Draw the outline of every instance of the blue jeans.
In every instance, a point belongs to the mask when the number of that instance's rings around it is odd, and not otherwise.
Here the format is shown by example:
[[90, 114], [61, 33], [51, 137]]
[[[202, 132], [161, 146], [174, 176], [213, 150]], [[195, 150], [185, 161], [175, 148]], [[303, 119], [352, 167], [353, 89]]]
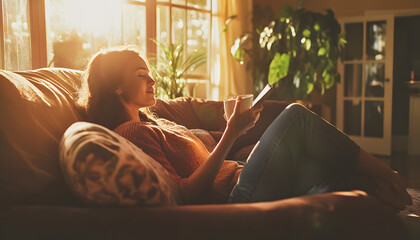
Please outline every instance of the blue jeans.
[[309, 194], [359, 189], [369, 193], [372, 189], [372, 185], [368, 179], [358, 174], [355, 169], [357, 164], [360, 148], [349, 137], [327, 122], [300, 104], [291, 104], [276, 118], [266, 130], [250, 154], [236, 185], [230, 195], [229, 202], [234, 203], [256, 202], [277, 200]]

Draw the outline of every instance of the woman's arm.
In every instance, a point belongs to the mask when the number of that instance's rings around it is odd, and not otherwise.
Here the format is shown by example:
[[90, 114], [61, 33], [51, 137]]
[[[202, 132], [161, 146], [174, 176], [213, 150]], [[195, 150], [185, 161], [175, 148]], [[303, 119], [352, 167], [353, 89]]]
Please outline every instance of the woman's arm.
[[227, 126], [221, 139], [206, 161], [201, 164], [198, 169], [196, 169], [192, 175], [183, 181], [181, 188], [181, 192], [185, 203], [194, 203], [199, 201], [201, 197], [205, 195], [204, 192], [210, 188], [214, 181], [219, 171], [221, 166], [234, 142], [235, 142], [237, 138], [253, 127], [258, 119], [262, 110], [262, 103], [252, 108], [242, 112], [239, 111], [242, 99], [239, 96], [236, 101], [235, 109], [231, 117], [227, 121]]

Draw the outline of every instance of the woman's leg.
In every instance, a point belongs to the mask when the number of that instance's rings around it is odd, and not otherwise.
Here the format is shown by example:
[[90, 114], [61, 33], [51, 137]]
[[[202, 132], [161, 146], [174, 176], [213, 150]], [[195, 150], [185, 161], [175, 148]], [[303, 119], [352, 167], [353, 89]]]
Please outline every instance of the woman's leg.
[[300, 104], [291, 104], [279, 115], [267, 129], [251, 153], [243, 169], [237, 184], [232, 191], [229, 202], [251, 202], [277, 200], [306, 194], [326, 192], [337, 190], [361, 189], [366, 191], [370, 191], [370, 182], [357, 174], [355, 170], [360, 149], [356, 144], [340, 131]]

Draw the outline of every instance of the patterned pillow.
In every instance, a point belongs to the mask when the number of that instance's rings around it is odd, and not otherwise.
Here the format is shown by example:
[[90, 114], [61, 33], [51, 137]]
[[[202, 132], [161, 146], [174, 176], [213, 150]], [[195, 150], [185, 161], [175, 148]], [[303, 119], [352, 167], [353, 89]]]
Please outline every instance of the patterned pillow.
[[176, 205], [179, 194], [179, 190], [169, 174], [161, 165], [146, 154], [139, 148], [127, 140], [115, 133], [99, 125], [85, 122], [77, 122], [70, 126], [64, 134], [60, 144], [60, 163], [63, 174], [69, 187], [80, 200], [86, 204], [107, 205]]

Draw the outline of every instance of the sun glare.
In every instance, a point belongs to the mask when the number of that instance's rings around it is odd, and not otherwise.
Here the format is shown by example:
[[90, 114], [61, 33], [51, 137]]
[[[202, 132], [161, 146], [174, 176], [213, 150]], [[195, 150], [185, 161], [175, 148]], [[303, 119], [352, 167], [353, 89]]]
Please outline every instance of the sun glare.
[[121, 19], [121, 14], [122, 0], [74, 0], [70, 1], [62, 1], [63, 7], [66, 11], [64, 13], [63, 19], [68, 19], [66, 26], [70, 29], [75, 29], [80, 34], [86, 33], [91, 34], [95, 37], [108, 35], [111, 30], [114, 29], [113, 25], [118, 24]]

